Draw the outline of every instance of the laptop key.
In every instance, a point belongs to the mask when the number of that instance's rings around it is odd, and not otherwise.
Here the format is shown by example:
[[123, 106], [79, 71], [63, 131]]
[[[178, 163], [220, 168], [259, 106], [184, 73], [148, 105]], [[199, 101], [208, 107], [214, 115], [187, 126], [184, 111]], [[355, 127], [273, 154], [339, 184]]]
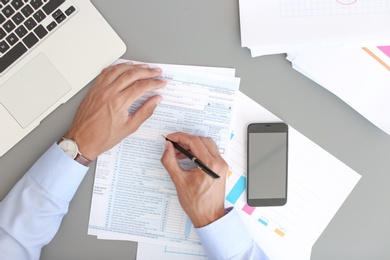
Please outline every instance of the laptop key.
[[29, 48], [33, 47], [38, 41], [38, 39], [34, 34], [34, 33], [30, 32], [32, 33], [30, 33], [23, 39], [23, 43]]
[[9, 35], [6, 39], [9, 44], [9, 45], [13, 46], [18, 40], [17, 36], [13, 33]]
[[6, 52], [9, 48], [9, 45], [5, 42], [7, 41], [4, 41], [0, 42], [0, 53], [2, 53], [2, 54]]
[[35, 30], [34, 28], [34, 33], [41, 39], [46, 35], [47, 35], [48, 32], [47, 31], [42, 25], [39, 25]]
[[19, 38], [23, 38], [27, 33], [28, 32], [26, 28], [22, 25], [18, 27], [15, 31], [15, 32]]
[[24, 24], [28, 30], [32, 30], [37, 24], [34, 20], [35, 19], [29, 18]]
[[[27, 52], [27, 48], [20, 42], [14, 46], [11, 50], [3, 55], [0, 59], [0, 73], [2, 73], [4, 71], [20, 57], [26, 52]], [[0, 48], [1, 50], [1, 46]]]
[[14, 23], [10, 20], [8, 21], [4, 24], [3, 28], [9, 33], [16, 27]]
[[46, 4], [42, 9], [44, 10], [47, 15], [51, 14], [52, 12], [58, 8], [61, 4], [65, 2], [65, 0], [52, 0]]
[[14, 14], [15, 11], [13, 10], [11, 6], [6, 6], [2, 11], [3, 14], [8, 18], [13, 14]]
[[31, 4], [34, 9], [36, 10], [43, 5], [42, 1], [40, 0], [31, 0], [30, 4]]
[[20, 9], [23, 5], [23, 0], [15, 0], [11, 2], [11, 4], [14, 8], [16, 10]]
[[27, 5], [21, 9], [21, 11], [26, 18], [31, 15], [34, 11], [30, 5]]
[[43, 10], [40, 10], [36, 12], [33, 16], [38, 23], [42, 21], [46, 16], [42, 11]]
[[50, 31], [54, 29], [57, 25], [57, 23], [53, 21], [54, 22], [52, 22], [46, 27], [48, 31]]
[[9, 0], [1, 0], [0, 2], [5, 5], [11, 1]]
[[22, 14], [18, 12], [18, 13], [15, 14], [12, 18], [12, 19], [16, 25], [18, 25], [25, 20], [25, 19]]
[[56, 19], [60, 16], [63, 15], [63, 12], [59, 9], [55, 11], [52, 15], [53, 18]]
[[74, 6], [70, 6], [65, 12], [65, 13], [68, 17], [70, 15], [76, 10]]
[[59, 16], [59, 18], [58, 16], [56, 20], [58, 24], [65, 20], [66, 18], [67, 17], [63, 14]]

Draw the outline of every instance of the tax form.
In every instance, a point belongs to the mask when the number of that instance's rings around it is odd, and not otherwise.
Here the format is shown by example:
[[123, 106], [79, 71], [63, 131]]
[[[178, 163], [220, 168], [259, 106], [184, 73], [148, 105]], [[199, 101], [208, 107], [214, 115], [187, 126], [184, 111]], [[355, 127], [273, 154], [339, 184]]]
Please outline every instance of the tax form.
[[213, 74], [184, 69], [176, 69], [172, 70], [169, 66], [159, 65], [163, 71], [162, 77], [169, 81], [165, 88], [148, 93], [133, 104], [129, 109], [130, 113], [134, 112], [147, 98], [158, 93], [162, 95], [163, 99], [156, 109], [153, 115], [132, 135], [126, 138], [119, 144], [99, 157], [97, 163], [89, 223], [88, 234], [95, 235], [99, 238], [128, 240], [166, 245], [179, 246], [183, 248], [200, 248], [200, 244], [191, 222], [180, 206], [174, 186], [168, 174], [161, 164], [160, 159], [164, 151], [165, 141], [161, 135], [166, 135], [173, 132], [180, 131], [198, 135], [210, 136], [215, 140], [222, 155], [226, 157], [229, 150], [232, 115], [240, 80], [234, 77]]

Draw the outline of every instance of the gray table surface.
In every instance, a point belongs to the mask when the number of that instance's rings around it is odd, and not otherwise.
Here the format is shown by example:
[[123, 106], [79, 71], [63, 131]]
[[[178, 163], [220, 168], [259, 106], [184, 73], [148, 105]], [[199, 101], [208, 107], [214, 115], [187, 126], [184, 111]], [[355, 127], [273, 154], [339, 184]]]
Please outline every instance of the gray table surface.
[[[122, 58], [148, 62], [228, 67], [236, 68], [236, 75], [242, 79], [239, 89], [362, 175], [362, 178], [313, 247], [311, 259], [390, 259], [390, 249], [388, 236], [390, 232], [390, 191], [388, 187], [390, 182], [390, 137], [368, 121], [335, 96], [291, 68], [291, 64], [285, 59], [285, 55], [275, 55], [251, 58], [249, 50], [241, 47], [240, 38], [238, 1], [224, 0], [172, 0], [112, 1], [97, 0], [93, 2], [108, 21], [126, 43], [127, 51]], [[50, 244], [43, 249], [41, 259], [135, 259], [137, 244], [133, 242], [117, 241], [103, 241], [87, 235], [87, 231], [95, 164], [93, 164], [75, 196], [59, 231]], [[68, 102], [57, 109], [31, 133], [0, 159], [0, 199], [2, 199], [35, 161], [51, 144], [66, 132], [72, 121], [75, 111], [91, 85], [90, 84]]]

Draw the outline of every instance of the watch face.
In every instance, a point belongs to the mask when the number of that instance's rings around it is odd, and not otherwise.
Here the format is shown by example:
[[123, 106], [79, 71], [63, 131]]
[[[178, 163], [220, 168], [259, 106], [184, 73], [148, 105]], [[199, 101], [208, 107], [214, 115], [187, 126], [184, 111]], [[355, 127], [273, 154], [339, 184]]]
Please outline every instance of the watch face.
[[59, 145], [72, 159], [76, 158], [76, 157], [78, 153], [78, 148], [76, 142], [72, 140], [66, 139], [64, 139]]

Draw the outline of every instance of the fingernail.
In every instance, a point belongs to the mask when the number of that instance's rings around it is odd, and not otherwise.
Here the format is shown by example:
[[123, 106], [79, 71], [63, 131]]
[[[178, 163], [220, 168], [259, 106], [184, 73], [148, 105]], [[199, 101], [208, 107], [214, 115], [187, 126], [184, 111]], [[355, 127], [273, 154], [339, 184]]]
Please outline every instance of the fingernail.
[[149, 65], [147, 64], [141, 64], [139, 65], [143, 68], [149, 68]]
[[154, 68], [154, 70], [160, 73], [162, 72], [162, 69], [160, 68]]

